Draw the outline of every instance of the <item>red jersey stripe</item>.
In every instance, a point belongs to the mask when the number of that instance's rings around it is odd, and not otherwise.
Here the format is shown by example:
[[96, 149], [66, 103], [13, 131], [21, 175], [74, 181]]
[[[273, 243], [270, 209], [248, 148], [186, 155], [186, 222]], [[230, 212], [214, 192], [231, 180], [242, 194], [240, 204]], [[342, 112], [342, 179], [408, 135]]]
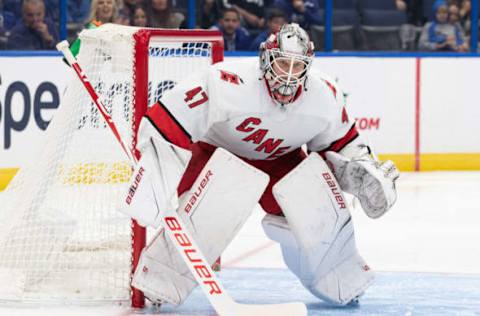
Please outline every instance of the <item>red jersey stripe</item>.
[[188, 150], [192, 142], [191, 141], [191, 136], [181, 125], [161, 102], [157, 102], [157, 103], [148, 109], [146, 115], [147, 118], [164, 138], [168, 141], [180, 147]]
[[324, 79], [325, 80], [323, 80], [332, 91], [333, 94], [336, 100], [337, 95], [337, 91], [334, 85], [328, 81]]
[[359, 136], [358, 132], [356, 128], [355, 124], [353, 124], [349, 131], [341, 138], [334, 142], [327, 148], [319, 152], [322, 156], [323, 158], [325, 152], [330, 151], [338, 152], [344, 148], [347, 145]]

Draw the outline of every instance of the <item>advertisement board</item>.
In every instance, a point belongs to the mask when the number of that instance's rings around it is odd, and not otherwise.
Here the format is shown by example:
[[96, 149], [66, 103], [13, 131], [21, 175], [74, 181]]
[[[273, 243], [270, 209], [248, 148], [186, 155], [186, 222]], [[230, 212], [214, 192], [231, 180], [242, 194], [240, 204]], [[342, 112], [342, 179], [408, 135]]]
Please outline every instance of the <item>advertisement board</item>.
[[[315, 58], [313, 69], [329, 75], [343, 90], [347, 98], [347, 107], [350, 117], [356, 120], [358, 129], [362, 131], [381, 158], [393, 159], [402, 170], [480, 169], [480, 127], [477, 123], [480, 119], [480, 110], [476, 103], [476, 74], [480, 72], [480, 58], [432, 58], [324, 57]], [[63, 92], [68, 82], [73, 79], [73, 73], [58, 56], [28, 57], [0, 57], [0, 178], [10, 178], [21, 164], [29, 162], [41, 145], [45, 130], [61, 103]], [[227, 57], [231, 60], [257, 57]], [[0, 180], [0, 187], [7, 180]]]

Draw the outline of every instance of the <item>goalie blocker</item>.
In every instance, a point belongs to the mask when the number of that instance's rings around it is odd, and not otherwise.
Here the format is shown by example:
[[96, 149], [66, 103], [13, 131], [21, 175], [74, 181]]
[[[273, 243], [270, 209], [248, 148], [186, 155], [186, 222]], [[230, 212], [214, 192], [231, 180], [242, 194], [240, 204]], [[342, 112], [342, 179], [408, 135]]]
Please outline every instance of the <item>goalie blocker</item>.
[[358, 198], [363, 209], [369, 217], [375, 219], [380, 217], [386, 213], [394, 204], [397, 198], [395, 182], [399, 177], [399, 172], [393, 162], [389, 160], [381, 162], [367, 154], [351, 158], [328, 150], [325, 155], [328, 162], [342, 190], [353, 195]]

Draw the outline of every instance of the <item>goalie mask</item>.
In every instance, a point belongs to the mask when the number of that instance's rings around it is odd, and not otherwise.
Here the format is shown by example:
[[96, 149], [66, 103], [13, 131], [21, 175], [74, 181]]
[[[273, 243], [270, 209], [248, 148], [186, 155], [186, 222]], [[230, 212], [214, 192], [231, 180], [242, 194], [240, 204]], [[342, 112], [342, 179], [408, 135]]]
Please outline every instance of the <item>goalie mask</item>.
[[293, 102], [298, 92], [300, 87], [304, 85], [310, 67], [313, 59], [313, 44], [309, 39], [308, 34], [297, 24], [293, 23], [284, 25], [277, 34], [272, 34], [260, 47], [260, 67], [271, 94], [276, 103], [283, 105]]

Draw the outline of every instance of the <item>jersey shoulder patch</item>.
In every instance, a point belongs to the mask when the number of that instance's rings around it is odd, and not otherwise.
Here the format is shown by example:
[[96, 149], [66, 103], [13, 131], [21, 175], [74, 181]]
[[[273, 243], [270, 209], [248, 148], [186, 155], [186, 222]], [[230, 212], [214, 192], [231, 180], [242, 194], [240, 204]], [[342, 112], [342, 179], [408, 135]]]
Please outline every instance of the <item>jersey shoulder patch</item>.
[[240, 86], [245, 84], [249, 82], [254, 75], [251, 74], [257, 74], [258, 70], [252, 62], [252, 60], [243, 60], [234, 63], [229, 61], [230, 62], [222, 62], [214, 65], [210, 73], [210, 79], [223, 85], [224, 84], [235, 86]]
[[[250, 112], [252, 108], [257, 108], [259, 100], [259, 89], [263, 87], [258, 84], [259, 71], [252, 59], [233, 63], [231, 62], [224, 62], [216, 64], [211, 68], [208, 80], [209, 96], [212, 108], [211, 111], [215, 111], [215, 113], [210, 113], [215, 122], [222, 121], [240, 113]], [[246, 96], [250, 96], [247, 103]]]

